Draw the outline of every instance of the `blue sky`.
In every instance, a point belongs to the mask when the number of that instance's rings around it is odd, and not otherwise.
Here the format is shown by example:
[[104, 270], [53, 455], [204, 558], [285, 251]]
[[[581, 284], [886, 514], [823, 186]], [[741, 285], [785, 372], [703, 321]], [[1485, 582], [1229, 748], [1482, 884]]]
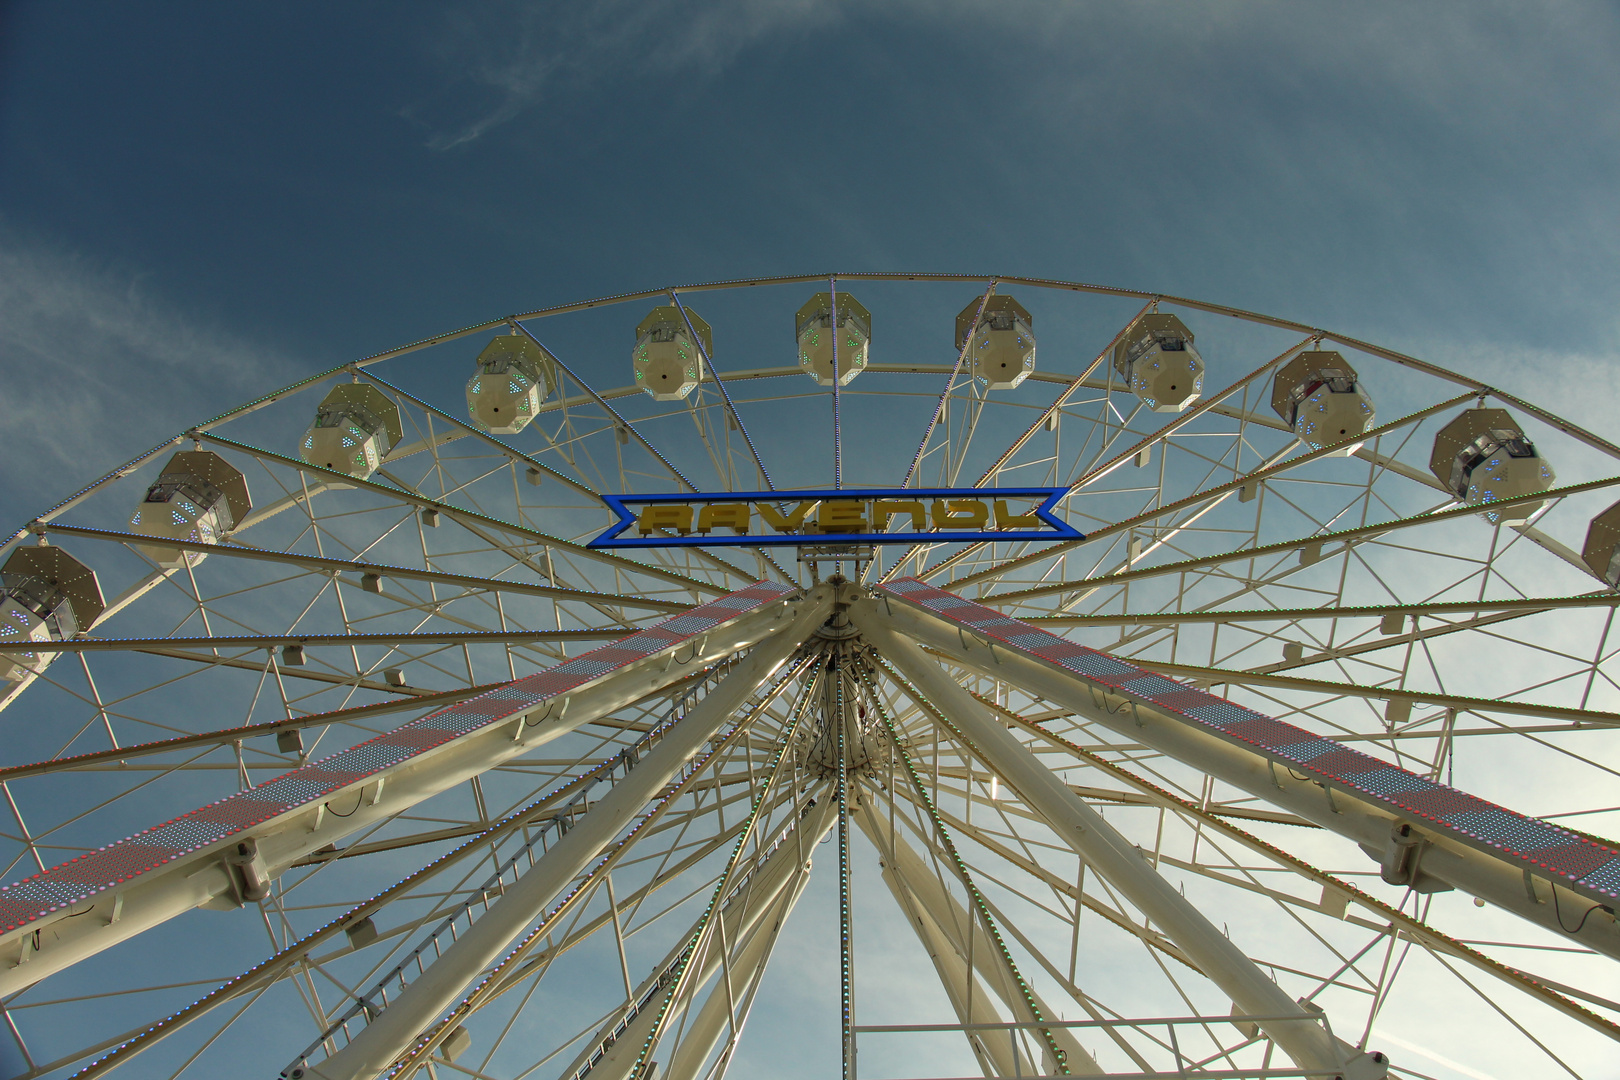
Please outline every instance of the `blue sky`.
[[304, 372], [498, 314], [611, 292], [722, 277], [831, 270], [945, 269], [1061, 277], [1192, 295], [1300, 319], [1462, 366], [1600, 428], [1614, 398], [1620, 15], [1613, 5], [1160, 3], [848, 4], [803, 0], [655, 4], [618, 0], [593, 5], [492, 3], [465, 10], [403, 4], [261, 6], [8, 4], [0, 29], [0, 431], [0, 510], [13, 523], [177, 429]]
[[[491, 2], [468, 9], [400, 2], [278, 5], [9, 3], [0, 8], [0, 524], [9, 530], [174, 431], [318, 369], [498, 315], [600, 295], [710, 279], [832, 271], [936, 270], [1052, 277], [1178, 293], [1325, 326], [1461, 368], [1609, 435], [1620, 394], [1620, 199], [1620, 8], [1612, 3], [1017, 3], [607, 0], [592, 4]], [[624, 349], [578, 357], [579, 374], [606, 386], [624, 382]]]

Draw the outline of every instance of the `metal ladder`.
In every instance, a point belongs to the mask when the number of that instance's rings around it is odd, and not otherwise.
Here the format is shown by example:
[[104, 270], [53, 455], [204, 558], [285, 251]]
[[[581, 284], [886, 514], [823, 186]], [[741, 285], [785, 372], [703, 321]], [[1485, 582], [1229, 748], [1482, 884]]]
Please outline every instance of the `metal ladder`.
[[[416, 947], [361, 994], [279, 1074], [285, 1079], [294, 1080], [303, 1075], [305, 1064], [327, 1043], [341, 1034], [347, 1042], [352, 1036], [348, 1025], [360, 1019], [368, 1022], [388, 1004], [389, 992], [403, 990], [415, 976], [408, 973], [413, 964], [418, 975], [475, 920], [475, 909], [486, 909], [506, 891], [508, 873], [514, 882], [522, 872], [517, 866], [527, 859], [526, 869], [534, 865], [537, 845], [543, 854], [548, 836], [566, 834], [576, 811], [588, 809], [588, 795], [602, 781], [611, 785], [635, 767], [643, 753], [684, 717], [689, 706], [723, 677], [739, 660], [728, 658], [710, 668], [703, 677], [689, 685], [675, 697], [663, 720], [640, 735], [634, 743], [599, 763], [593, 770], [567, 781], [570, 785], [585, 778], [584, 784], [561, 807], [525, 831], [531, 835], [480, 886], [465, 896]], [[676, 779], [683, 780], [693, 765], [690, 761]]]

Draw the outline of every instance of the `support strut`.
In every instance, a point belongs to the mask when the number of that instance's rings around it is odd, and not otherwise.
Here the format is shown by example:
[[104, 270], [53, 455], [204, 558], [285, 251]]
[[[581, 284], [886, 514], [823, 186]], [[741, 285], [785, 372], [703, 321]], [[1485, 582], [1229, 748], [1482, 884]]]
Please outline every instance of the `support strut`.
[[311, 1067], [305, 1075], [326, 1080], [371, 1080], [411, 1047], [419, 1034], [447, 1010], [467, 987], [630, 822], [766, 679], [796, 650], [808, 632], [826, 618], [830, 602], [809, 602], [786, 628], [760, 644], [643, 758], [639, 766], [617, 784], [534, 864], [506, 893], [347, 1045], [325, 1061]]
[[1193, 905], [1143, 859], [1135, 847], [1075, 794], [1030, 751], [917, 645], [897, 633], [870, 607], [865, 618], [857, 617], [865, 635], [924, 695], [972, 752], [1019, 794], [1026, 805], [1045, 820], [1057, 835], [1178, 945], [1246, 1015], [1298, 1018], [1263, 1021], [1266, 1033], [1302, 1068], [1322, 1077], [1373, 1078], [1385, 1076], [1385, 1064], [1371, 1056], [1339, 1044]]

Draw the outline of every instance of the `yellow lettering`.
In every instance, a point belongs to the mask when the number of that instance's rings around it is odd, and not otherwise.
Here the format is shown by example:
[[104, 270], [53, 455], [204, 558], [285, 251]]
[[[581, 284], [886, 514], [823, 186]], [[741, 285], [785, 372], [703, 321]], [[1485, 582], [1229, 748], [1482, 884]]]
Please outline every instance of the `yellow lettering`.
[[872, 513], [873, 528], [879, 531], [886, 531], [889, 519], [892, 515], [909, 513], [913, 531], [924, 531], [927, 527], [927, 520], [922, 502], [909, 500], [881, 500], [874, 502]]
[[994, 504], [996, 526], [1002, 529], [1039, 527], [1044, 524], [1043, 520], [1034, 513], [1022, 515], [1013, 515], [1009, 512], [1006, 500], [996, 500]]
[[693, 511], [691, 505], [669, 504], [657, 504], [646, 506], [638, 517], [638, 529], [643, 537], [660, 530], [672, 530], [683, 536], [690, 533], [693, 519]]
[[818, 513], [817, 524], [824, 533], [853, 533], [866, 531], [865, 506], [864, 502], [849, 500], [832, 500], [822, 504]]
[[767, 524], [780, 533], [789, 533], [800, 531], [806, 517], [819, 503], [815, 500], [806, 500], [800, 502], [792, 513], [784, 517], [770, 503], [760, 502], [758, 506], [761, 516]]
[[706, 504], [698, 515], [697, 532], [707, 534], [717, 527], [729, 527], [735, 534], [744, 535], [750, 531], [751, 511], [747, 502]]
[[989, 515], [988, 509], [981, 500], [934, 500], [931, 509], [934, 525], [943, 528], [979, 529], [986, 525]]

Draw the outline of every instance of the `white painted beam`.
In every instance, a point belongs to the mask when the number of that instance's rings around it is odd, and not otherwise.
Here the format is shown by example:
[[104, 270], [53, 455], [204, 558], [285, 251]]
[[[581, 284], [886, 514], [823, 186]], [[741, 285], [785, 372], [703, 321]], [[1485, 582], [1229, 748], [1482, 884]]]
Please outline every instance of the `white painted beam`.
[[[1123, 737], [1203, 771], [1262, 800], [1380, 853], [1388, 847], [1397, 814], [1343, 786], [1326, 787], [1314, 778], [1277, 765], [1258, 748], [1248, 748], [1209, 731], [1172, 712], [997, 641], [992, 645], [972, 630], [906, 603], [866, 600], [859, 616], [870, 623], [874, 618], [927, 645], [967, 669], [1008, 682]], [[1620, 927], [1613, 914], [1509, 853], [1471, 845], [1438, 826], [1418, 820], [1413, 827], [1423, 843], [1419, 864], [1422, 874], [1455, 887], [1595, 951], [1620, 959]], [[1584, 921], [1558, 920], [1559, 912], [1586, 912]]]
[[[982, 945], [969, 949], [965, 935], [973, 932], [972, 916], [944, 887], [909, 843], [863, 800], [855, 821], [884, 858], [883, 878], [932, 956], [942, 942], [965, 963], [970, 955], [980, 977], [994, 991], [1017, 1021], [1031, 1024], [1039, 1019], [1023, 998], [1014, 973], [1003, 954], [986, 937]], [[1103, 1071], [1078, 1042], [1068, 1027], [1041, 1028], [1062, 1049], [1069, 1072], [1078, 1075], [1101, 1075]], [[979, 1006], [971, 1019], [965, 1009], [957, 1009], [962, 1022], [1000, 1022]], [[993, 1055], [999, 1051], [1011, 1056], [1011, 1044], [993, 1036], [987, 1048]], [[1049, 1019], [1058, 1015], [1029, 987], [1037, 1009]], [[1045, 1071], [1055, 1074], [1061, 1071], [1043, 1047]], [[1015, 1062], [997, 1063], [998, 1074], [1005, 1075], [1020, 1068]], [[968, 1033], [977, 1048], [981, 1043], [980, 1033]]]
[[618, 642], [467, 701], [439, 710], [361, 745], [112, 844], [51, 870], [0, 889], [0, 995], [6, 995], [197, 906], [238, 907], [257, 888], [315, 851], [684, 678], [687, 674], [788, 629], [794, 647], [803, 636], [799, 627], [828, 606], [827, 591], [807, 603], [780, 586], [762, 585], [715, 601]]
[[323, 1062], [311, 1063], [304, 1076], [326, 1080], [370, 1080], [384, 1071], [460, 998], [467, 988], [548, 905], [578, 876], [748, 699], [758, 685], [774, 672], [831, 611], [831, 590], [823, 586], [779, 631], [758, 645], [674, 727], [564, 835], [447, 949], [341, 1049]]
[[[751, 880], [721, 910], [725, 939], [733, 947], [733, 979], [742, 977], [741, 969], [752, 956], [757, 968], [764, 968], [780, 925], [787, 919], [807, 884], [811, 867], [811, 855], [836, 822], [836, 800], [823, 798], [798, 824], [807, 858], [799, 860], [800, 840], [791, 835], [762, 865]], [[658, 1012], [648, 996], [699, 929], [696, 921], [636, 990], [635, 1001], [646, 1002], [582, 1080], [627, 1080]], [[729, 1003], [723, 981], [717, 983], [695, 1019], [688, 1022], [686, 1032], [661, 1076], [673, 1080], [691, 1075], [709, 1057], [717, 1039], [728, 1032]], [[621, 1020], [616, 1016], [559, 1076], [560, 1080], [571, 1080]], [[721, 950], [711, 946], [690, 985], [697, 990], [721, 971]]]
[[1263, 1030], [1302, 1068], [1330, 1077], [1369, 1078], [1385, 1076], [1385, 1067], [1370, 1056], [1338, 1046], [1318, 1022], [1269, 978], [1191, 902], [1152, 868], [1133, 845], [1078, 796], [915, 643], [898, 633], [880, 605], [865, 601], [854, 616], [867, 640], [923, 693], [972, 744], [975, 754], [1020, 796], [1025, 805], [1043, 817], [1057, 835], [1169, 937], [1248, 1015], [1298, 1018], [1262, 1021]]

